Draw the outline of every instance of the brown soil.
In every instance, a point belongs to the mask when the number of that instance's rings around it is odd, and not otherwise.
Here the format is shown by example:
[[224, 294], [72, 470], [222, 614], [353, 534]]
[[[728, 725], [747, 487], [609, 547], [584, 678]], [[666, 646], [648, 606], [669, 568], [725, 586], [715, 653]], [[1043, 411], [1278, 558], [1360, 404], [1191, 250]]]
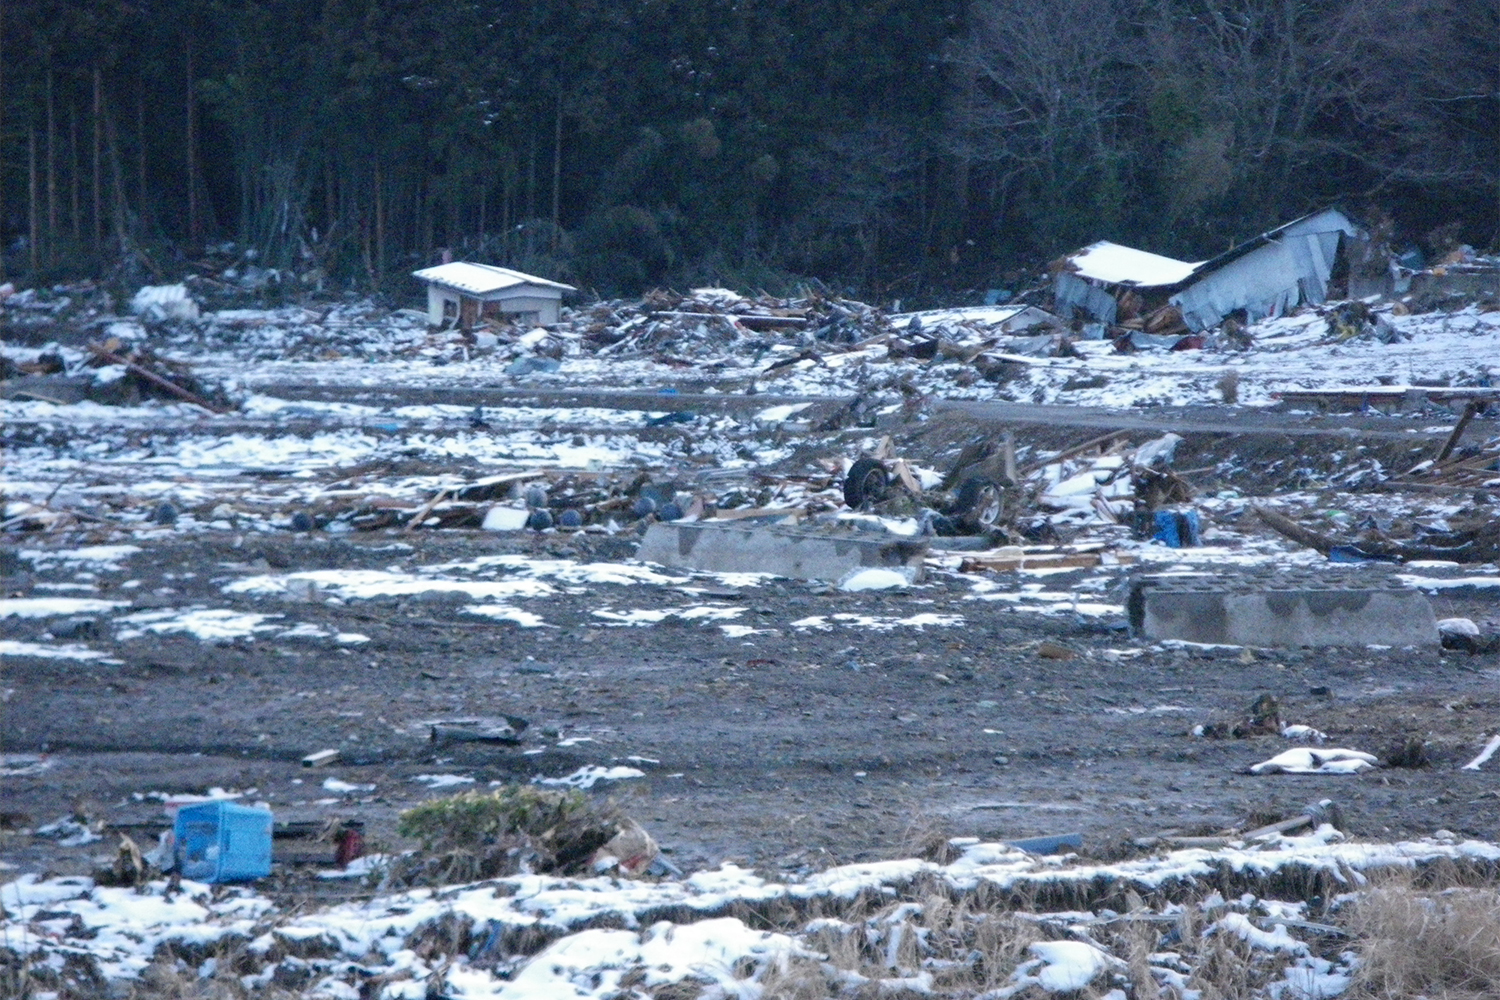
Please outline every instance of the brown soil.
[[[398, 810], [433, 794], [411, 778], [433, 772], [472, 775], [478, 782], [519, 781], [642, 756], [646, 778], [596, 789], [619, 796], [686, 869], [727, 860], [787, 871], [911, 852], [932, 831], [1003, 838], [1083, 831], [1087, 854], [1117, 855], [1130, 838], [1172, 828], [1191, 834], [1295, 812], [1311, 800], [1335, 798], [1351, 833], [1389, 839], [1442, 829], [1494, 840], [1495, 774], [1457, 770], [1495, 729], [1497, 657], [1433, 651], [1345, 649], [1260, 652], [1155, 649], [1097, 622], [1047, 617], [969, 598], [969, 582], [945, 576], [911, 594], [844, 594], [789, 580], [696, 598], [666, 587], [600, 585], [526, 605], [556, 627], [525, 629], [463, 615], [458, 599], [375, 599], [340, 605], [224, 595], [223, 583], [251, 570], [408, 567], [508, 550], [613, 561], [629, 555], [628, 539], [438, 532], [356, 538], [196, 536], [153, 542], [117, 573], [100, 574], [101, 597], [135, 597], [135, 605], [231, 607], [364, 634], [372, 641], [349, 649], [309, 641], [245, 639], [218, 645], [178, 636], [90, 642], [124, 661], [119, 665], [9, 657], [0, 674], [0, 750], [49, 754], [50, 768], [0, 782], [0, 856], [25, 870], [84, 871], [114, 840], [69, 849], [19, 832], [75, 810], [113, 824], [148, 824], [160, 817], [160, 803], [135, 794], [254, 787], [282, 819], [361, 818], [371, 841], [391, 845]], [[1243, 769], [1288, 747], [1279, 737], [1208, 741], [1188, 735], [1192, 724], [1239, 716], [1264, 692], [1280, 700], [1284, 719], [1325, 729], [1331, 744], [1382, 753], [1412, 737], [1428, 743], [1433, 766], [1344, 777], [1250, 777]], [[747, 606], [741, 622], [769, 631], [739, 639], [699, 622], [610, 628], [591, 611], [703, 604]], [[421, 720], [506, 714], [531, 720], [523, 747], [429, 743]], [[797, 630], [792, 621], [842, 612], [905, 616], [921, 611], [963, 615], [960, 628]], [[1480, 595], [1436, 599], [1438, 615], [1494, 616], [1493, 600]], [[7, 638], [38, 639], [45, 621], [5, 619]], [[342, 752], [335, 766], [307, 771], [298, 758], [331, 746]], [[348, 797], [318, 787], [327, 776], [377, 787]], [[1044, 640], [1080, 652], [1073, 660], [1038, 656]], [[35, 583], [72, 579], [56, 569], [34, 573]]]

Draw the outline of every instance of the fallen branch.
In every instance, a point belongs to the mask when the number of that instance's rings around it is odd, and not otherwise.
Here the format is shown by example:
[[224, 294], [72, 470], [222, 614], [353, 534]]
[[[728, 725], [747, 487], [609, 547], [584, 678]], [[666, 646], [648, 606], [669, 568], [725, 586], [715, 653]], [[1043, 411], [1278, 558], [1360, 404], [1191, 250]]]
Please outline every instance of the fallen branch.
[[1277, 532], [1299, 544], [1316, 550], [1326, 556], [1338, 543], [1329, 537], [1310, 530], [1280, 513], [1252, 504], [1251, 509], [1260, 520]]
[[90, 343], [88, 347], [95, 355], [114, 364], [122, 365], [135, 374], [195, 405], [217, 415], [229, 412], [227, 409], [218, 407], [199, 396], [187, 390], [165, 378], [96, 344]]
[[1442, 463], [1452, 454], [1468, 424], [1478, 412], [1481, 405], [1478, 400], [1470, 400], [1467, 404], [1435, 461], [1437, 463]]
[[1406, 562], [1417, 560], [1442, 560], [1462, 563], [1484, 561], [1492, 551], [1490, 547], [1479, 545], [1473, 538], [1451, 546], [1419, 545], [1394, 542], [1377, 539], [1367, 539], [1354, 543], [1343, 543], [1307, 528], [1281, 514], [1252, 504], [1251, 509], [1265, 524], [1292, 541], [1328, 556], [1334, 548], [1345, 546], [1356, 549], [1363, 557]]
[[1053, 455], [1027, 463], [1020, 471], [1020, 475], [1025, 477], [1051, 464], [1062, 462], [1095, 448], [1105, 446], [1126, 435], [1127, 431], [1117, 430], [1096, 437]]

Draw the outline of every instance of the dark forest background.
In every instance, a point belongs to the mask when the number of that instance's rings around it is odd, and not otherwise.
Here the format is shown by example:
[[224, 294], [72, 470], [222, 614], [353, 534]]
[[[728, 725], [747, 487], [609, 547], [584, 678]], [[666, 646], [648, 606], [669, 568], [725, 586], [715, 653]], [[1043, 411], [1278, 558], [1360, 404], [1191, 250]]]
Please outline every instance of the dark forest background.
[[570, 281], [606, 296], [660, 284], [784, 289], [808, 277], [869, 300], [925, 300], [974, 288], [1009, 287], [1040, 260], [1102, 237], [1193, 260], [1325, 203], [1392, 222], [1398, 241], [1420, 240], [1435, 227], [1477, 246], [1495, 246], [1500, 218], [1500, 0], [642, 0], [0, 0], [0, 234], [8, 276], [31, 282], [112, 273], [172, 280], [217, 242], [257, 248], [259, 264], [339, 289], [402, 291], [410, 269], [437, 261], [441, 249]]

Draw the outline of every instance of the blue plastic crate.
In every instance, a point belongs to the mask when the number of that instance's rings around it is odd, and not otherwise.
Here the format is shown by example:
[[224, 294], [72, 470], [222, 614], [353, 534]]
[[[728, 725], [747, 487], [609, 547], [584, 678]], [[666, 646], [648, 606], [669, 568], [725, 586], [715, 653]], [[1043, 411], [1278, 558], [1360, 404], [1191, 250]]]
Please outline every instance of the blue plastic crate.
[[177, 867], [184, 878], [213, 883], [261, 878], [271, 874], [273, 813], [266, 809], [246, 807], [221, 800], [182, 806], [178, 811], [174, 829]]

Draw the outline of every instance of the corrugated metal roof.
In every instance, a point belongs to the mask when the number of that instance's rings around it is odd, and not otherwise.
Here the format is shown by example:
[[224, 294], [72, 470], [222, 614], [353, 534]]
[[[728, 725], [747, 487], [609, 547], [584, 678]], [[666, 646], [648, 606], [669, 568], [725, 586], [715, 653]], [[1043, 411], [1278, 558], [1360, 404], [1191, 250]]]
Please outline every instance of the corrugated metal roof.
[[1291, 237], [1304, 237], [1317, 234], [1336, 233], [1356, 234], [1357, 228], [1345, 214], [1336, 208], [1327, 208], [1284, 224], [1236, 245], [1196, 267], [1195, 276], [1209, 274], [1229, 264], [1266, 244]]
[[1205, 265], [1169, 301], [1179, 308], [1187, 325], [1196, 331], [1210, 327], [1234, 311], [1243, 309], [1250, 321], [1282, 315], [1300, 303], [1317, 304], [1327, 300], [1327, 287], [1345, 230], [1290, 229], [1283, 226], [1271, 239], [1257, 238], [1248, 248]]
[[498, 266], [471, 262], [458, 261], [414, 271], [413, 275], [420, 280], [441, 285], [472, 294], [480, 295], [503, 290], [521, 285], [532, 285], [546, 289], [553, 289], [563, 292], [576, 290], [571, 286]]
[[1105, 241], [1100, 241], [1067, 256], [1067, 269], [1081, 277], [1106, 284], [1128, 284], [1142, 286], [1163, 286], [1176, 284], [1189, 276], [1200, 265], [1181, 261]]

